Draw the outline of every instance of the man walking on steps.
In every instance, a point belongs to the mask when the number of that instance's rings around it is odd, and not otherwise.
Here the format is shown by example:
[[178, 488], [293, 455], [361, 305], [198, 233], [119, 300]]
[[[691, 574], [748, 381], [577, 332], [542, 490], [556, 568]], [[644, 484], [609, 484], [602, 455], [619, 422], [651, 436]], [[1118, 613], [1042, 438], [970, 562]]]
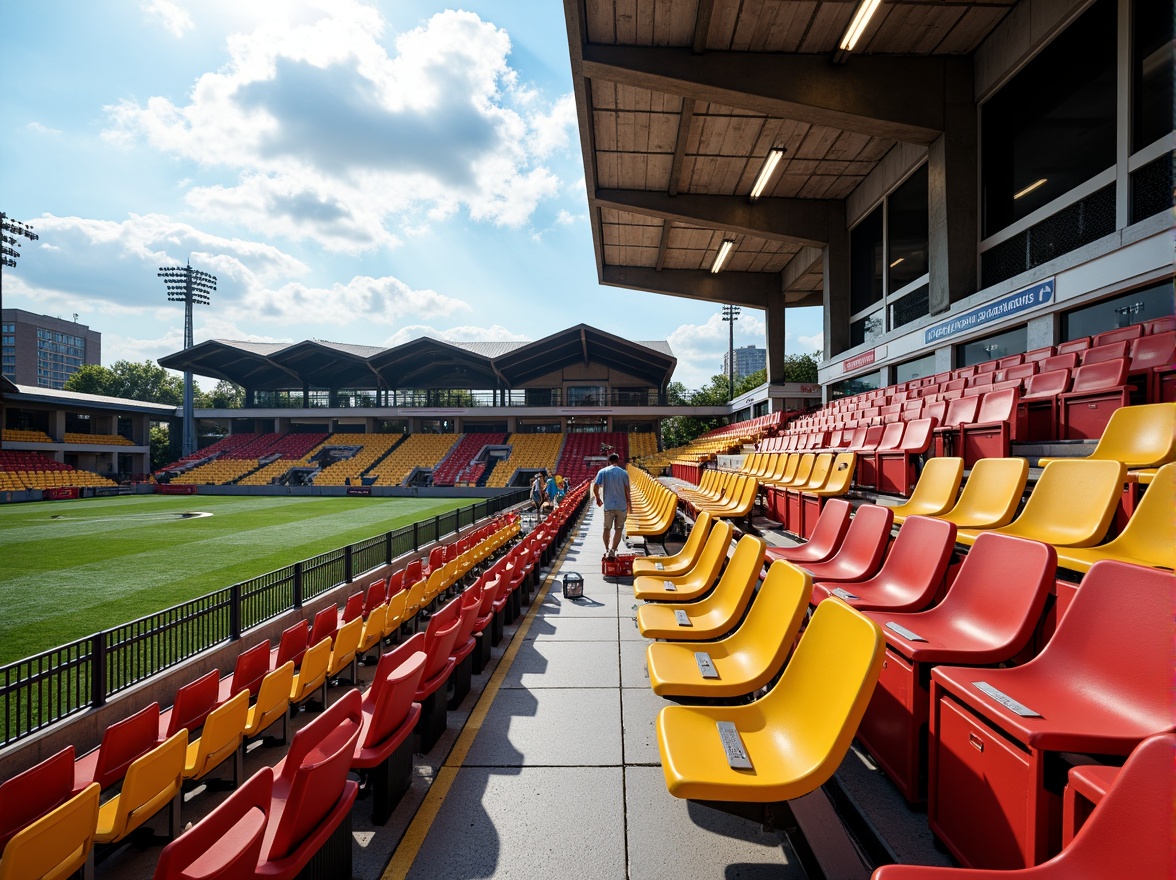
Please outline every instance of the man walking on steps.
[[[625, 469], [619, 466], [619, 455], [615, 452], [608, 455], [608, 466], [598, 472], [593, 483], [593, 493], [598, 507], [602, 507], [604, 515], [603, 536], [608, 558], [615, 558], [622, 536], [626, 516], [632, 509], [629, 478]], [[610, 542], [610, 528], [612, 533]]]

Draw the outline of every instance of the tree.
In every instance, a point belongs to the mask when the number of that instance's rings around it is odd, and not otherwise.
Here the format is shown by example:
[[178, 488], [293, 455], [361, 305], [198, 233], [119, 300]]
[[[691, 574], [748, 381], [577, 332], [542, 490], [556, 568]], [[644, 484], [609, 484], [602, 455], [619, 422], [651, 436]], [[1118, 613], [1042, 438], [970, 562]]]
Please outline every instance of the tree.
[[173, 461], [174, 457], [171, 453], [171, 437], [168, 425], [164, 423], [152, 424], [150, 431], [150, 455], [151, 467], [153, 471]]
[[810, 384], [816, 384], [818, 380], [818, 355], [814, 354], [788, 355], [784, 360], [784, 377], [786, 382]]
[[67, 390], [82, 393], [96, 394], [134, 400], [180, 406], [183, 402], [183, 380], [148, 360], [138, 364], [121, 359], [108, 368], [97, 365], [85, 365], [62, 386]]
[[208, 408], [227, 409], [239, 409], [244, 407], [245, 399], [245, 392], [243, 387], [227, 380], [222, 379], [206, 397]]

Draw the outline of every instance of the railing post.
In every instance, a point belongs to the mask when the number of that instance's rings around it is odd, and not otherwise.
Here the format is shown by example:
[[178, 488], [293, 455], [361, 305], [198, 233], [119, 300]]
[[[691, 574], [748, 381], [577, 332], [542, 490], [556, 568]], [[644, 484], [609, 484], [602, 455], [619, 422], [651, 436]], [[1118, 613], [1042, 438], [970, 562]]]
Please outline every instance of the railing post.
[[393, 557], [393, 535], [391, 531], [385, 533], [385, 565], [390, 565]]
[[412, 547], [414, 552], [419, 549], [420, 545], [419, 538], [419, 521], [414, 521], [412, 525]]
[[241, 584], [237, 583], [230, 588], [230, 640], [235, 641], [241, 638], [242, 627]]
[[297, 609], [303, 607], [303, 577], [302, 562], [295, 562], [293, 568], [293, 607]]
[[349, 544], [344, 549], [344, 583], [353, 583], [353, 553], [354, 545]]
[[439, 514], [434, 517], [434, 540], [439, 541], [441, 537], [441, 515]]
[[107, 656], [105, 632], [98, 632], [92, 636], [91, 655], [91, 707], [98, 708], [105, 704], [107, 683], [106, 666]]

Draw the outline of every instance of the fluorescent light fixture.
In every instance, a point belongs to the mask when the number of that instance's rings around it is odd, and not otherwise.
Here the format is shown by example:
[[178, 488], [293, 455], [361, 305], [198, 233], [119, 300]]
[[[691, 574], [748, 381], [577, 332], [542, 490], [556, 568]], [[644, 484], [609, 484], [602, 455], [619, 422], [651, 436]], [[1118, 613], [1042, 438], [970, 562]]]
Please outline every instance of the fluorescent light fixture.
[[721, 244], [710, 270], [711, 274], [716, 274], [720, 272], [734, 247], [735, 243], [733, 239], [725, 239]]
[[893, 268], [903, 262], [905, 258], [900, 257], [895, 260], [889, 264], [889, 268]]
[[848, 52], [853, 50], [869, 21], [880, 4], [881, 0], [862, 0], [839, 45], [840, 50]]
[[1041, 178], [1032, 183], [1013, 195], [1014, 200], [1019, 199], [1040, 187], [1047, 182], [1047, 178]]
[[750, 199], [754, 201], [761, 197], [784, 154], [784, 147], [773, 147], [768, 153], [751, 189]]

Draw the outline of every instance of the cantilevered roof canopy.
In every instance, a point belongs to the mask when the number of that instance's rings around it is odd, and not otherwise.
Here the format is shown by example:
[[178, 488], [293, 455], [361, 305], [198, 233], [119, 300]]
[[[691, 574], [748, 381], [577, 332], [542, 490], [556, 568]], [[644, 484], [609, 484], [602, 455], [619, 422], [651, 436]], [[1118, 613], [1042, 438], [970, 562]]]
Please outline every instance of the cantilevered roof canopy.
[[[822, 304], [822, 248], [832, 230], [845, 231], [845, 200], [896, 144], [930, 145], [945, 131], [951, 93], [965, 76], [970, 100], [971, 61], [968, 57], [1016, 3], [1009, 0], [883, 0], [851, 56], [838, 52], [838, 45], [859, 4], [857, 0], [564, 0], [565, 12], [598, 276], [603, 284], [761, 308], [783, 293], [786, 306]], [[763, 197], [752, 204], [748, 194], [768, 152], [783, 146], [784, 157]], [[709, 270], [724, 238], [736, 243], [725, 270], [714, 276]]]
[[285, 390], [345, 388], [352, 389], [480, 389], [519, 387], [537, 378], [574, 363], [599, 363], [661, 388], [668, 383], [676, 362], [666, 342], [632, 342], [583, 324], [533, 342], [448, 342], [422, 337], [389, 349], [310, 340], [291, 344], [211, 340], [160, 359], [160, 366], [234, 382], [252, 390]]

